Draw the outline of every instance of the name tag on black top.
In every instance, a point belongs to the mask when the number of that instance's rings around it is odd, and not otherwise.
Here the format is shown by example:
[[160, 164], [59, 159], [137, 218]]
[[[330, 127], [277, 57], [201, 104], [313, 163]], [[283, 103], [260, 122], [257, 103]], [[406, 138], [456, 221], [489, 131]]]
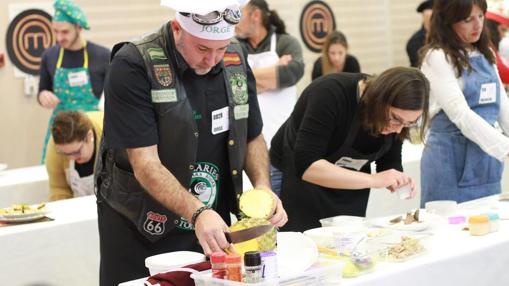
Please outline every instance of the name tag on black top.
[[348, 157], [342, 157], [334, 163], [336, 164], [334, 165], [341, 167], [343, 167], [356, 170], [358, 171], [369, 161], [365, 159], [355, 159]]

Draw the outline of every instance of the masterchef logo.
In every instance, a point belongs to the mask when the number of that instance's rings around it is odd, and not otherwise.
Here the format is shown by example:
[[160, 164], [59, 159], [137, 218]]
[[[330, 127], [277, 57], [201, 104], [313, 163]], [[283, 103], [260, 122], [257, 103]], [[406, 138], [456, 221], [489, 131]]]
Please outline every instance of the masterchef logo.
[[38, 74], [43, 51], [55, 44], [55, 39], [51, 27], [51, 16], [47, 13], [38, 9], [30, 9], [22, 12], [15, 17], [8, 26], [6, 42], [8, 54], [11, 61], [17, 68], [23, 72], [34, 75]]
[[306, 5], [301, 14], [300, 29], [301, 36], [306, 46], [311, 50], [315, 52], [320, 52], [325, 40], [327, 34], [336, 29], [336, 27], [334, 14], [330, 8], [325, 2], [319, 1], [311, 1]]
[[167, 216], [152, 212], [153, 211], [149, 211], [147, 214], [147, 218], [154, 221], [164, 223], [167, 221]]

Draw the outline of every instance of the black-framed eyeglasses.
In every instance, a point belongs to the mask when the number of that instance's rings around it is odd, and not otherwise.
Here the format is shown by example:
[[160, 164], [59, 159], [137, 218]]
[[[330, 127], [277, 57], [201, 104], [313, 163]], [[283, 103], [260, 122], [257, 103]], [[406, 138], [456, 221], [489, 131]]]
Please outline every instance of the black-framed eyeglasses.
[[214, 11], [204, 15], [197, 14], [191, 13], [180, 12], [180, 14], [186, 17], [190, 17], [197, 23], [203, 25], [213, 25], [218, 23], [224, 19], [228, 23], [234, 25], [239, 24], [241, 17], [241, 10], [237, 9], [234, 10], [230, 9], [226, 9], [222, 12]]
[[393, 114], [391, 113], [389, 117], [389, 126], [393, 128], [398, 128], [402, 126], [405, 128], [411, 128], [418, 127], [420, 123], [420, 117], [416, 120], [412, 122], [404, 122], [404, 121]]
[[85, 144], [85, 141], [82, 141], [79, 148], [75, 151], [69, 152], [63, 152], [57, 149], [57, 153], [61, 155], [63, 155], [69, 157], [73, 157], [80, 156], [83, 148]]

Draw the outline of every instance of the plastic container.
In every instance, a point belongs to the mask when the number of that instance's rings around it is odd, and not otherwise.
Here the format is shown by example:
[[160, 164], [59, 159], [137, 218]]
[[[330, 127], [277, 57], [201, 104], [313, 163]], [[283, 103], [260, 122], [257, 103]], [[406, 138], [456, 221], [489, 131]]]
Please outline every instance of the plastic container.
[[263, 252], [259, 255], [261, 255], [262, 267], [262, 277], [266, 279], [274, 279], [279, 277], [278, 275], [277, 260], [277, 256], [276, 252]]
[[466, 222], [466, 217], [462, 216], [450, 216], [452, 217], [448, 217], [448, 223], [452, 225], [454, 225], [461, 224]]
[[222, 252], [214, 252], [210, 257], [211, 266], [212, 276], [219, 279], [225, 279], [226, 273], [226, 269], [225, 262], [226, 254]]
[[240, 255], [234, 254], [230, 254], [232, 255], [227, 255], [225, 258], [226, 274], [225, 279], [232, 281], [242, 281], [242, 268], [241, 259]]
[[321, 219], [320, 220], [322, 227], [336, 226], [343, 227], [362, 227], [364, 224], [364, 217], [342, 215]]
[[410, 184], [408, 184], [406, 185], [396, 189], [396, 192], [401, 200], [406, 200], [411, 199], [411, 188]]
[[495, 232], [499, 230], [499, 224], [500, 218], [498, 214], [496, 213], [487, 213], [483, 215], [489, 216], [488, 217], [490, 225], [490, 232]]
[[448, 200], [439, 200], [435, 201], [431, 201], [426, 203], [425, 206], [426, 212], [430, 214], [435, 214], [440, 216], [447, 217], [453, 215], [457, 212], [457, 203], [456, 201]]
[[342, 278], [341, 274], [344, 263], [341, 261], [334, 259], [324, 259], [322, 258], [307, 270], [301, 273], [287, 277], [283, 279], [267, 279], [259, 283], [246, 283], [233, 281], [223, 280], [211, 277], [211, 273], [210, 270], [191, 274], [191, 278], [193, 278], [196, 286], [274, 286], [278, 285], [285, 286], [294, 286], [298, 285], [313, 286], [325, 286], [340, 285]]
[[176, 268], [191, 264], [202, 262], [206, 260], [206, 256], [201, 253], [188, 251], [176, 251], [178, 252], [173, 252], [161, 254], [149, 257], [145, 259], [145, 265], [149, 270], [151, 276], [159, 273], [163, 273]]
[[490, 232], [490, 224], [488, 216], [484, 215], [475, 215], [469, 217], [469, 230], [471, 235], [475, 236], [479, 236], [487, 234]]

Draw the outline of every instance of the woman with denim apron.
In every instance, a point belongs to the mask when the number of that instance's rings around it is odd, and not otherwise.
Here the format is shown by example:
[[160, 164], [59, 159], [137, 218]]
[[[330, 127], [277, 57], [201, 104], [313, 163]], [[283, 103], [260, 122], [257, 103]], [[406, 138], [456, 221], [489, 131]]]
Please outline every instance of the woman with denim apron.
[[[497, 130], [495, 126], [497, 122], [507, 135], [509, 128], [509, 103], [495, 66], [495, 55], [488, 45], [488, 40], [484, 25], [484, 16], [487, 4], [483, 1], [467, 1], [451, 0], [436, 2], [433, 13], [434, 17], [431, 26], [430, 39], [421, 68], [431, 83], [430, 112], [431, 122], [421, 162], [421, 182], [422, 192], [421, 205], [434, 200], [451, 200], [462, 202], [499, 193], [501, 189], [502, 161], [509, 152], [509, 138]], [[452, 49], [459, 46], [461, 49]]]
[[[422, 117], [422, 122], [427, 123], [429, 88], [429, 82], [418, 69], [397, 67], [387, 70], [375, 77], [368, 77], [364, 74], [342, 73], [335, 73], [321, 77], [310, 84], [302, 93], [291, 116], [281, 127], [272, 141], [270, 153], [271, 163], [283, 172], [281, 199], [288, 215], [288, 222], [282, 229], [286, 231], [303, 231], [320, 226], [319, 219], [340, 215], [365, 216], [369, 196], [371, 188], [386, 188], [391, 191], [408, 184], [414, 192], [414, 181], [402, 172], [401, 155], [402, 140], [408, 136], [408, 127], [414, 125]], [[377, 163], [377, 173], [371, 173], [371, 162]]]

